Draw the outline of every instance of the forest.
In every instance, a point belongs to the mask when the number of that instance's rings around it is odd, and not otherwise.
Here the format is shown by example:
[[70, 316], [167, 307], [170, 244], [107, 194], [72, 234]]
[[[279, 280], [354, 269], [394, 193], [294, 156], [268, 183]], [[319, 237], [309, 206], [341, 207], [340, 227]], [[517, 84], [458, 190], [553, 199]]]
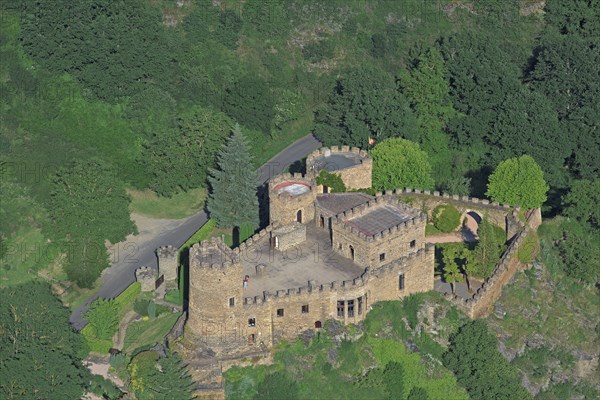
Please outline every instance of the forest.
[[[210, 190], [210, 172], [218, 166], [217, 155], [233, 130], [241, 131], [249, 145], [255, 168], [301, 137], [311, 133], [325, 145], [349, 145], [371, 150], [386, 139], [405, 139], [424, 152], [430, 171], [413, 186], [485, 198], [488, 179], [501, 162], [528, 154], [541, 169], [549, 189], [541, 210], [548, 223], [539, 228], [543, 259], [582, 288], [598, 287], [600, 280], [600, 19], [600, 0], [473, 0], [398, 1], [394, 0], [180, 0], [18, 0], [0, 3], [0, 199], [0, 288], [6, 290], [28, 282], [60, 277], [80, 288], [93, 288], [110, 261], [106, 243], [117, 243], [138, 230], [131, 217], [132, 191], [149, 191], [167, 203], [177, 196]], [[73, 359], [81, 350], [79, 342], [67, 355]]]

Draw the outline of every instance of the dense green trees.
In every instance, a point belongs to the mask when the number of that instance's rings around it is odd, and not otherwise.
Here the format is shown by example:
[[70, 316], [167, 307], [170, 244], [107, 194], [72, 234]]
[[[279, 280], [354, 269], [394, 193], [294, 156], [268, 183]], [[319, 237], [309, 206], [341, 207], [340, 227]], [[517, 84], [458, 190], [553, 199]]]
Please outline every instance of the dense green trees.
[[535, 208], [539, 207], [546, 201], [547, 197], [548, 186], [545, 181], [543, 172], [534, 159], [529, 156], [525, 155], [518, 158], [514, 158], [503, 161], [498, 165], [493, 174], [489, 176], [488, 191], [485, 193], [495, 201], [503, 204], [507, 203], [513, 206], [519, 206], [525, 208]]
[[175, 353], [169, 353], [164, 357], [160, 357], [155, 351], [145, 351], [137, 354], [131, 361], [128, 367], [130, 375], [130, 386], [138, 399], [143, 400], [157, 400], [178, 399], [187, 400], [193, 398], [193, 390], [194, 384], [187, 369], [182, 363], [181, 358]]
[[412, 139], [416, 139], [416, 122], [405, 98], [398, 90], [393, 78], [386, 72], [374, 67], [366, 66], [352, 69], [338, 80], [336, 85], [326, 104], [315, 113], [315, 136], [326, 145], [338, 145], [342, 144], [367, 148], [370, 136], [378, 142], [390, 137], [402, 137]]
[[270, 400], [287, 399], [294, 400], [299, 398], [298, 391], [298, 385], [285, 374], [281, 372], [275, 372], [265, 376], [265, 378], [257, 388], [257, 392], [254, 398], [257, 400], [261, 399]]
[[316, 184], [326, 186], [330, 191], [335, 192], [346, 192], [346, 187], [340, 175], [333, 173], [329, 172], [326, 170], [322, 170], [319, 174], [316, 179]]
[[82, 337], [73, 331], [69, 323], [69, 312], [53, 294], [49, 285], [44, 283], [30, 283], [8, 288], [0, 289], [0, 368], [0, 397], [7, 399], [25, 398], [38, 399], [72, 399], [81, 398], [89, 382], [90, 376], [89, 372], [82, 364], [81, 359], [88, 352]]
[[264, 79], [249, 74], [241, 77], [230, 87], [226, 89], [224, 97], [223, 110], [229, 115], [247, 127], [261, 130], [265, 135], [270, 133], [274, 116], [274, 111], [275, 99], [274, 94]]
[[459, 226], [461, 222], [461, 215], [459, 211], [454, 206], [447, 204], [438, 206], [434, 209], [432, 215], [433, 219], [433, 223], [436, 228], [442, 232], [451, 232]]
[[177, 118], [175, 127], [170, 130], [155, 132], [153, 136], [144, 146], [143, 161], [153, 176], [149, 185], [154, 191], [163, 196], [170, 196], [180, 191], [204, 186], [207, 179], [209, 169], [214, 168], [217, 153], [225, 142], [233, 126], [232, 120], [223, 113], [199, 107], [194, 107]]
[[472, 271], [473, 275], [482, 278], [488, 278], [493, 274], [495, 266], [499, 260], [500, 256], [504, 250], [506, 239], [504, 231], [490, 222], [485, 216], [480, 222], [478, 226], [478, 241], [473, 252], [473, 266]]
[[496, 348], [497, 342], [494, 336], [488, 332], [484, 321], [476, 320], [467, 323], [459, 329], [458, 333], [453, 336], [447, 351], [443, 358], [444, 365], [455, 373], [458, 381], [467, 391], [472, 399], [494, 399], [498, 400], [523, 399], [532, 398], [529, 394], [520, 384], [520, 378], [517, 369], [509, 364]]
[[402, 138], [390, 138], [376, 145], [370, 153], [373, 160], [372, 185], [374, 189], [381, 190], [389, 190], [408, 187], [424, 189], [431, 188], [434, 182], [431, 176], [431, 166], [429, 162], [427, 154], [421, 150], [418, 144]]
[[248, 144], [241, 131], [240, 126], [236, 125], [226, 143], [223, 147], [218, 156], [217, 168], [210, 171], [209, 179], [211, 190], [207, 205], [212, 218], [216, 220], [219, 227], [241, 227], [247, 223], [255, 229], [258, 225], [258, 200], [256, 190], [256, 174], [253, 167]]

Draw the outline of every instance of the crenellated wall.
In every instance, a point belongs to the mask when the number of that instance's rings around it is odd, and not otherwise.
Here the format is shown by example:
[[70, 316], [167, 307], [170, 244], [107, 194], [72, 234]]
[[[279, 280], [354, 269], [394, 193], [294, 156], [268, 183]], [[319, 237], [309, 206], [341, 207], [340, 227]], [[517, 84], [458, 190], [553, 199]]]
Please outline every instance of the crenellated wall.
[[307, 175], [312, 176], [317, 176], [320, 171], [315, 164], [316, 160], [322, 157], [327, 157], [333, 154], [338, 154], [342, 155], [346, 154], [359, 158], [360, 163], [344, 168], [339, 169], [333, 172], [340, 175], [347, 189], [353, 189], [370, 188], [372, 184], [372, 159], [367, 152], [356, 147], [342, 146], [333, 146], [331, 147], [324, 147], [313, 152], [307, 156], [306, 163]]
[[[314, 204], [317, 194], [322, 192], [322, 187], [315, 184], [313, 179], [307, 176], [297, 173], [291, 174], [285, 173], [272, 178], [269, 182], [269, 223], [287, 224], [297, 221], [297, 217], [299, 210], [301, 213], [301, 222], [305, 223], [314, 220]], [[304, 193], [295, 195], [286, 192], [278, 193], [274, 190], [279, 184], [294, 183], [305, 184], [309, 190]]]
[[[359, 265], [380, 266], [422, 248], [425, 242], [425, 235], [426, 215], [400, 201], [394, 196], [384, 196], [379, 193], [373, 200], [336, 215], [331, 219], [332, 233], [332, 249], [347, 258], [352, 259]], [[350, 224], [345, 224], [347, 220], [363, 216], [385, 204], [395, 206], [411, 216], [408, 220], [372, 235], [367, 235]]]
[[531, 210], [528, 214], [526, 224], [523, 224], [523, 228], [515, 235], [495, 268], [493, 275], [485, 281], [481, 288], [469, 299], [464, 299], [452, 294], [445, 294], [446, 298], [456, 305], [468, 315], [472, 318], [480, 318], [488, 315], [493, 305], [501, 295], [503, 287], [511, 280], [515, 273], [528, 267], [521, 263], [518, 258], [518, 251], [528, 234], [536, 229], [538, 225], [536, 225], [541, 219], [540, 213], [535, 210]]

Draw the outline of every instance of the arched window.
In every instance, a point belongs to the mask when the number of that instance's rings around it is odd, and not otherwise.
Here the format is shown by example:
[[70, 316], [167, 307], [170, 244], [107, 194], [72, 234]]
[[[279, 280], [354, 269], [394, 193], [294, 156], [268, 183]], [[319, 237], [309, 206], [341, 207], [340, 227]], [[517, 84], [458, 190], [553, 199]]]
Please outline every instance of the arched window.
[[352, 260], [356, 259], [355, 258], [355, 253], [354, 249], [352, 245], [349, 245], [350, 255]]
[[298, 210], [296, 216], [296, 218], [297, 222], [302, 223], [302, 210]]

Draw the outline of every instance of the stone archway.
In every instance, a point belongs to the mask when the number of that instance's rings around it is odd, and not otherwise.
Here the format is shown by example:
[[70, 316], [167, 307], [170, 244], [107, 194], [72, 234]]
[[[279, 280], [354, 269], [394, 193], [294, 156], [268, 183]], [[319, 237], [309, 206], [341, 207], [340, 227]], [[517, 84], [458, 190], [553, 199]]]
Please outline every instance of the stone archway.
[[483, 218], [481, 214], [476, 211], [472, 210], [467, 210], [463, 215], [462, 221], [463, 219], [462, 235], [464, 241], [474, 241], [478, 240], [478, 227]]

